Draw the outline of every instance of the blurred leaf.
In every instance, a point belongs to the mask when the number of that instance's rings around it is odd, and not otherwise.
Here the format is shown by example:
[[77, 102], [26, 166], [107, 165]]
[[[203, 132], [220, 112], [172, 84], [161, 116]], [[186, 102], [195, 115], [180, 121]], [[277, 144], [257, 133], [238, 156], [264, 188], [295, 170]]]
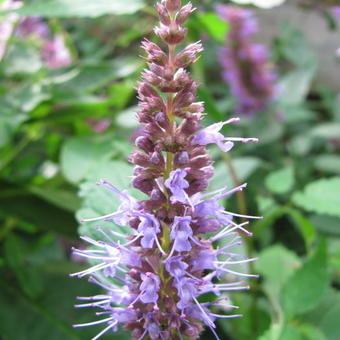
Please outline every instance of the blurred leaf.
[[324, 124], [320, 124], [316, 127], [310, 131], [310, 134], [315, 137], [319, 137], [329, 139], [335, 138], [339, 138], [340, 134], [340, 123], [322, 123]]
[[[314, 325], [316, 327], [324, 334], [327, 340], [338, 340], [340, 337], [340, 327], [339, 323], [340, 307], [340, 293], [331, 287], [326, 293], [320, 304], [312, 311], [304, 317], [304, 321]], [[322, 311], [322, 313], [319, 312]]]
[[56, 205], [56, 206], [68, 211], [73, 212], [79, 208], [79, 199], [75, 193], [66, 190], [53, 188], [45, 186], [46, 187], [40, 187], [36, 186], [34, 187], [30, 187], [30, 191], [36, 195]]
[[293, 195], [293, 202], [297, 205], [307, 210], [321, 214], [329, 215], [333, 216], [340, 217], [340, 194], [339, 196], [340, 188], [340, 177], [335, 177], [328, 179], [321, 179], [308, 184], [305, 188], [303, 192], [295, 192]]
[[311, 84], [316, 71], [316, 64], [310, 64], [307, 68], [299, 69], [288, 74], [281, 78], [278, 84], [279, 90], [280, 88], [278, 101], [283, 104], [283, 108], [291, 105], [295, 105], [300, 103], [304, 100], [308, 93], [310, 89]]
[[198, 18], [200, 22], [204, 27], [206, 33], [218, 42], [220, 43], [224, 43], [226, 38], [227, 33], [229, 28], [229, 24], [224, 21], [222, 21], [216, 13], [212, 12], [207, 12], [203, 13], [198, 13]]
[[[236, 158], [232, 159], [232, 164], [235, 169], [238, 176], [238, 179], [242, 182], [246, 180], [261, 164], [261, 160], [258, 158], [248, 156], [250, 157], [244, 157]], [[215, 173], [211, 181], [210, 180], [209, 190], [213, 191], [221, 188], [221, 187], [226, 185], [232, 188], [234, 185], [231, 174], [227, 166], [224, 162], [219, 162], [215, 168]]]
[[7, 76], [27, 74], [34, 74], [40, 70], [42, 66], [42, 63], [40, 59], [39, 53], [33, 48], [27, 45], [21, 44], [12, 44], [6, 57], [3, 63], [3, 67], [4, 71]]
[[281, 169], [273, 172], [268, 175], [265, 179], [265, 184], [268, 190], [269, 190], [274, 193], [278, 194], [282, 194], [286, 193], [292, 189], [295, 181], [294, 176], [294, 169], [291, 165]]
[[72, 214], [51, 204], [45, 200], [24, 190], [14, 186], [3, 185], [3, 189], [0, 194], [0, 216], [10, 216], [31, 224], [43, 230], [52, 230], [62, 234], [70, 235], [71, 236], [75, 235], [76, 227], [76, 222]]
[[308, 340], [327, 340], [327, 339], [323, 333], [314, 325], [306, 324], [301, 324], [303, 325], [299, 325], [299, 330], [302, 335]]
[[138, 106], [132, 106], [121, 112], [117, 115], [116, 120], [117, 123], [120, 127], [128, 129], [136, 129], [139, 125], [139, 124], [136, 118], [136, 113], [138, 110]]
[[114, 151], [112, 147], [112, 140], [102, 136], [77, 136], [67, 140], [62, 147], [61, 156], [61, 168], [63, 173], [67, 180], [74, 183], [80, 182], [82, 180], [89, 174], [91, 170], [96, 168], [101, 160], [109, 159]]
[[[82, 204], [81, 208], [77, 213], [77, 218], [79, 219], [96, 217], [108, 214], [116, 211], [121, 202], [119, 197], [113, 192], [102, 186], [95, 185], [100, 179], [106, 179], [115, 186], [122, 191], [127, 190], [133, 196], [137, 198], [141, 198], [141, 194], [136, 189], [132, 189], [130, 184], [133, 166], [125, 162], [116, 160], [117, 161], [104, 161], [98, 164], [88, 175], [85, 182], [81, 184], [79, 194], [82, 199]], [[117, 226], [111, 221], [95, 222], [83, 222], [79, 230], [80, 234], [85, 235], [99, 239], [103, 237], [95, 228], [96, 225], [100, 225], [104, 230], [109, 227], [113, 228], [119, 232], [126, 234], [127, 228]]]
[[205, 108], [206, 112], [210, 112], [209, 113], [208, 119], [210, 116], [214, 121], [218, 122], [219, 121], [224, 120], [224, 115], [218, 108], [215, 103], [215, 100], [207, 89], [203, 87], [199, 87], [197, 90], [197, 93], [199, 100], [204, 102], [205, 104]]
[[336, 155], [332, 155], [330, 154], [328, 155], [324, 155], [316, 156], [314, 159], [314, 166], [317, 170], [328, 173], [340, 175], [340, 156]]
[[327, 234], [340, 236], [340, 218], [335, 217], [326, 215], [312, 215], [310, 219], [313, 224], [319, 231]]
[[307, 249], [310, 250], [315, 240], [316, 236], [316, 232], [315, 228], [313, 224], [310, 220], [300, 213], [300, 211], [296, 209], [291, 208], [287, 208], [287, 212], [288, 214], [296, 225], [301, 233], [305, 241]]
[[107, 0], [97, 0], [94, 2], [90, 2], [87, 0], [36, 0], [25, 5], [16, 11], [18, 13], [25, 16], [63, 17], [97, 17], [106, 14], [113, 14], [118, 15], [127, 14], [131, 14], [137, 11], [143, 7], [143, 0], [126, 0], [123, 2]]
[[322, 299], [324, 293], [325, 293], [328, 282], [326, 255], [326, 245], [324, 241], [322, 241], [319, 246], [313, 257], [306, 262], [303, 267], [294, 273], [284, 286], [282, 292], [282, 302], [284, 310], [288, 317], [290, 317], [301, 314], [313, 309]]
[[6, 258], [7, 262], [12, 269], [16, 274], [21, 286], [22, 290], [28, 295], [32, 297], [36, 297], [42, 290], [42, 284], [41, 277], [39, 273], [36, 268], [32, 268], [29, 264], [27, 260], [28, 248], [24, 241], [17, 237], [13, 234], [11, 234], [6, 237], [5, 242], [5, 250]]
[[259, 261], [256, 261], [255, 264], [256, 271], [259, 272], [264, 279], [264, 283], [263, 285], [267, 294], [276, 299], [278, 299], [280, 293], [283, 286], [291, 275], [300, 267], [300, 261], [297, 255], [293, 252], [289, 250], [281, 245], [274, 245], [268, 248], [267, 248], [259, 254]]

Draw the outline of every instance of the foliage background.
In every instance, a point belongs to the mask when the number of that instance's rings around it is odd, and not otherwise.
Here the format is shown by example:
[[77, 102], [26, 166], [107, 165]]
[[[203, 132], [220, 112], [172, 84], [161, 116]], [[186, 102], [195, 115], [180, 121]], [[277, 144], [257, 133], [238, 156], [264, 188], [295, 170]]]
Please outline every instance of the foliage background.
[[[128, 140], [137, 126], [134, 117], [136, 102], [134, 87], [143, 66], [139, 46], [142, 36], [151, 36], [156, 19], [151, 1], [135, 0], [116, 1], [58, 0], [28, 1], [19, 11], [22, 16], [43, 16], [53, 31], [63, 34], [73, 55], [74, 63], [68, 67], [51, 70], [44, 67], [34, 42], [13, 36], [7, 46], [7, 53], [0, 66], [0, 335], [3, 340], [90, 339], [99, 329], [72, 329], [71, 324], [94, 320], [93, 311], [73, 309], [74, 297], [94, 294], [98, 289], [84, 280], [70, 279], [68, 274], [84, 266], [71, 257], [71, 246], [79, 246], [78, 233], [94, 235], [93, 224], [78, 224], [79, 218], [111, 212], [117, 204], [116, 198], [96, 188], [95, 181], [105, 177], [121, 188], [128, 187], [131, 168], [126, 159], [133, 146]], [[340, 85], [331, 87], [315, 78], [320, 66], [316, 52], [308, 44], [302, 33], [286, 22], [270, 44], [272, 60], [278, 72], [280, 93], [268, 110], [250, 118], [245, 117], [240, 125], [226, 132], [230, 134], [259, 137], [261, 141], [258, 145], [241, 145], [225, 157], [214, 149], [216, 172], [210, 188], [242, 181], [250, 183], [245, 196], [248, 213], [265, 215], [265, 220], [252, 223], [253, 239], [246, 241], [243, 251], [261, 257], [253, 269], [262, 275], [257, 282], [251, 280], [252, 291], [232, 294], [232, 299], [244, 315], [243, 319], [219, 321], [218, 329], [221, 339], [298, 340], [340, 340], [340, 153], [340, 114], [339, 97]], [[199, 10], [190, 18], [188, 42], [202, 38], [205, 50], [192, 72], [202, 85], [199, 91], [200, 100], [206, 100], [207, 124], [232, 117], [235, 101], [221, 77], [221, 69], [216, 61], [216, 51], [223, 42], [228, 28], [213, 12], [214, 1], [194, 1]], [[103, 133], [96, 133], [92, 125], [103, 120], [109, 125]], [[109, 339], [130, 339], [124, 332], [103, 337]], [[239, 211], [237, 198], [226, 203]], [[212, 335], [206, 332], [201, 339], [211, 339]], [[333, 21], [329, 29], [337, 29]], [[238, 178], [232, 176], [233, 167]]]

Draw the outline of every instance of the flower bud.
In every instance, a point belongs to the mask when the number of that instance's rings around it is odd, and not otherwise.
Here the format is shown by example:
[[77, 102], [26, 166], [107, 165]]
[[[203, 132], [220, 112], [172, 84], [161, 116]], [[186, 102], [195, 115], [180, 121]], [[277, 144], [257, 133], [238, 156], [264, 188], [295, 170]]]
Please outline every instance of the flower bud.
[[181, 1], [179, 0], [165, 0], [164, 3], [165, 3], [165, 7], [166, 7], [168, 11], [173, 12], [179, 10], [181, 5]]
[[192, 7], [192, 6], [191, 2], [189, 2], [179, 10], [179, 11], [176, 15], [175, 21], [177, 25], [182, 25], [186, 21], [189, 16], [194, 10]]

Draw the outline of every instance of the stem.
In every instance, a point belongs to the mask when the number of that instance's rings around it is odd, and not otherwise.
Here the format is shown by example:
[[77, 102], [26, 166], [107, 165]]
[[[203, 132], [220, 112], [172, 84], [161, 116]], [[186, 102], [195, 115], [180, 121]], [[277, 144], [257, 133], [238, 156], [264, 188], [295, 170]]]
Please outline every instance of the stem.
[[[257, 280], [254, 280], [253, 287], [251, 290], [252, 298], [251, 310], [253, 315], [251, 319], [253, 334], [257, 334], [258, 332], [257, 301], [258, 303], [258, 285]], [[228, 153], [222, 153], [222, 157], [228, 169], [229, 169], [234, 186], [238, 186], [241, 185], [241, 181], [239, 179], [231, 158]], [[244, 215], [248, 215], [248, 211], [247, 207], [246, 198], [243, 190], [236, 193], [237, 203], [240, 214]], [[247, 256], [249, 258], [253, 258], [254, 254], [254, 242], [252, 237], [246, 237], [245, 241]], [[249, 262], [248, 267], [250, 273], [255, 273], [254, 262]]]

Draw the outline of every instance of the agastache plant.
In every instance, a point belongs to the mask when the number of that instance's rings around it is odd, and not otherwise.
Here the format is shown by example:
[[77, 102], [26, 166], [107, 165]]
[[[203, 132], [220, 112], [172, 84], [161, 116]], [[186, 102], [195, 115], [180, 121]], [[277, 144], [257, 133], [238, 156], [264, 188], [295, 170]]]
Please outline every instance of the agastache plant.
[[235, 6], [218, 4], [215, 8], [221, 19], [229, 23], [230, 28], [226, 38], [226, 46], [220, 49], [219, 58], [220, 63], [223, 69], [223, 78], [230, 88], [232, 95], [236, 98], [237, 104], [236, 112], [239, 114], [250, 115], [265, 110], [270, 102], [274, 99], [276, 90], [274, 84], [276, 76], [270, 63], [267, 49], [262, 45], [252, 43], [253, 36], [257, 31], [257, 22], [251, 10]]
[[[96, 315], [103, 316], [96, 321], [74, 326], [79, 327], [103, 324], [103, 329], [93, 340], [110, 331], [116, 331], [119, 325], [132, 332], [132, 339], [198, 339], [206, 324], [217, 339], [215, 320], [219, 318], [236, 318], [238, 314], [220, 314], [219, 307], [229, 311], [236, 307], [231, 305], [226, 294], [232, 291], [248, 289], [247, 279], [257, 275], [238, 272], [233, 266], [254, 261], [232, 252], [232, 248], [241, 243], [239, 232], [252, 236], [244, 227], [249, 223], [243, 219], [258, 217], [240, 215], [225, 210], [221, 201], [244, 189], [246, 184], [233, 188], [224, 187], [213, 192], [204, 193], [213, 174], [212, 162], [206, 148], [207, 144], [216, 144], [224, 152], [230, 151], [235, 142], [257, 142], [255, 138], [225, 137], [221, 132], [224, 125], [235, 123], [239, 120], [235, 118], [203, 128], [200, 124], [204, 114], [203, 102], [196, 102], [197, 85], [186, 69], [197, 59], [202, 47], [200, 41], [177, 49], [184, 41], [187, 31], [182, 25], [194, 9], [190, 2], [182, 7], [179, 0], [164, 0], [156, 5], [161, 23], [154, 31], [167, 48], [162, 48], [148, 40], [143, 40], [142, 47], [146, 53], [147, 68], [142, 75], [142, 80], [138, 84], [139, 109], [137, 116], [144, 132], [134, 141], [139, 150], [134, 151], [128, 160], [135, 165], [132, 185], [148, 196], [145, 200], [137, 200], [125, 191], [120, 191], [106, 180], [101, 180], [98, 184], [115, 193], [122, 200], [118, 210], [104, 216], [87, 219], [83, 221], [112, 221], [112, 228], [104, 230], [97, 226], [105, 241], [82, 237], [92, 248], [85, 250], [74, 249], [74, 253], [93, 262], [93, 267], [71, 275], [80, 277], [89, 276], [89, 281], [99, 286], [104, 292], [95, 296], [78, 298], [83, 302], [76, 307], [93, 307], [97, 309]], [[211, 292], [219, 298], [208, 302], [201, 302], [201, 296]], [[128, 236], [115, 230], [115, 225], [124, 227], [130, 231]]]

